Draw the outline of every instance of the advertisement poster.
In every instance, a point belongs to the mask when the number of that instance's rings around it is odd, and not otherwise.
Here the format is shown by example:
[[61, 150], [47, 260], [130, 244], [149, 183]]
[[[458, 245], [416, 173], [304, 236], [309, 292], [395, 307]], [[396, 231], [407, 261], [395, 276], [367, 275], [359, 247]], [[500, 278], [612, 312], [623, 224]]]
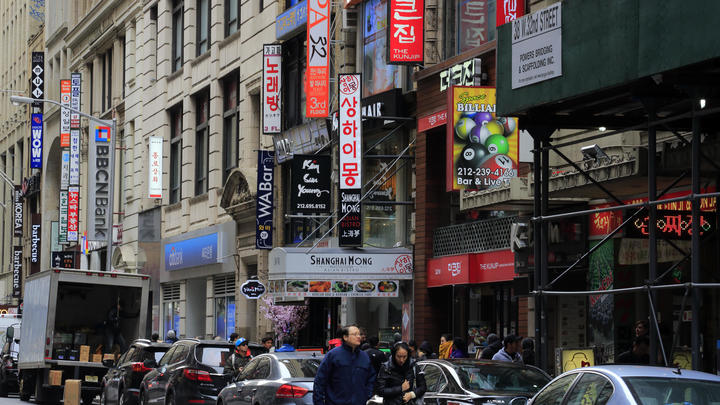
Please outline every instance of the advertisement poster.
[[13, 220], [14, 236], [19, 237], [23, 237], [24, 210], [22, 195], [22, 186], [15, 184], [13, 192]]
[[30, 168], [42, 168], [43, 134], [43, 113], [35, 113], [31, 115], [31, 157]]
[[353, 246], [362, 246], [361, 194], [362, 190], [362, 130], [361, 107], [361, 74], [341, 74], [338, 81], [339, 101], [339, 141], [340, 153], [339, 162], [340, 180], [339, 184], [340, 210], [339, 243], [340, 247]]
[[415, 63], [422, 64], [424, 55], [424, 0], [389, 0], [390, 13], [388, 59], [388, 63], [392, 64], [399, 63]]
[[149, 137], [149, 168], [150, 168], [148, 176], [148, 197], [151, 198], [162, 199], [162, 157], [163, 137]]
[[[70, 146], [70, 124], [71, 120], [70, 115], [70, 111], [66, 108], [61, 108], [60, 123], [60, 146], [65, 148]], [[71, 107], [71, 80], [60, 80], [60, 96], [62, 107]]]
[[[81, 74], [76, 72], [77, 73], [71, 73], [71, 108], [76, 110], [80, 110], [81, 92]], [[71, 112], [70, 117], [70, 129], [80, 129], [80, 115], [77, 113]]]
[[387, 0], [368, 0], [363, 3], [363, 68], [363, 87], [362, 98], [367, 97], [393, 89], [401, 86], [399, 67], [387, 64], [387, 43], [388, 21], [387, 15], [388, 9]]
[[282, 129], [281, 112], [281, 78], [282, 46], [278, 44], [274, 45], [263, 45], [263, 134], [280, 134]]
[[273, 232], [272, 228], [273, 220], [273, 211], [274, 207], [273, 202], [274, 172], [274, 151], [258, 150], [258, 158], [256, 216], [256, 249], [272, 249], [273, 237], [272, 239]]
[[451, 114], [451, 125], [447, 125], [447, 191], [470, 190], [484, 190], [506, 185], [509, 180], [517, 175], [519, 150], [518, 119], [510, 117], [496, 117], [496, 92], [494, 87], [476, 87], [454, 86], [448, 92], [448, 109]]
[[291, 193], [291, 211], [298, 213], [318, 213], [329, 212], [331, 209], [331, 166], [331, 160], [329, 155], [296, 155], [292, 162]]
[[60, 188], [62, 190], [67, 190], [69, 185], [70, 171], [70, 152], [68, 148], [64, 148], [61, 152], [61, 165]]
[[[588, 297], [588, 321], [592, 332], [590, 337], [590, 342], [598, 345], [612, 343], [614, 331], [614, 308], [615, 304], [614, 295], [610, 294], [603, 294], [599, 295], [593, 295]], [[614, 251], [613, 242], [605, 243], [590, 255], [588, 274], [588, 288], [591, 290], [609, 290], [614, 288]], [[597, 245], [598, 241], [592, 241], [589, 246], [591, 248]]]
[[308, 0], [307, 51], [307, 68], [305, 74], [306, 106], [306, 117], [311, 118], [324, 118], [329, 116], [329, 59], [330, 45], [329, 40], [330, 18], [330, 1]]
[[40, 258], [42, 242], [41, 241], [41, 227], [42, 219], [41, 214], [34, 213], [32, 216], [30, 244], [30, 274], [34, 274], [40, 271]]

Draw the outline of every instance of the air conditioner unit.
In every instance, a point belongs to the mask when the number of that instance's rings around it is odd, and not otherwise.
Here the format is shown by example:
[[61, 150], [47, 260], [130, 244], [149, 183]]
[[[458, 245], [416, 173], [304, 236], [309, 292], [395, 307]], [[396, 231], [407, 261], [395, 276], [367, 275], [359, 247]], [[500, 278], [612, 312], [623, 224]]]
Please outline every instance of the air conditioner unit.
[[354, 32], [357, 30], [358, 20], [358, 8], [346, 9], [348, 8], [343, 8], [342, 13], [342, 31], [347, 32]]

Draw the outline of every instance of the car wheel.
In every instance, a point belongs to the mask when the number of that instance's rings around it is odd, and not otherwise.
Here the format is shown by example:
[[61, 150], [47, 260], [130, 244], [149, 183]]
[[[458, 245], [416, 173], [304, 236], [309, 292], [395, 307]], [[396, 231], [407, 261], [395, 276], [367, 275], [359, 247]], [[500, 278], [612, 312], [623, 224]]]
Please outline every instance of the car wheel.
[[31, 397], [31, 393], [26, 386], [28, 383], [26, 378], [23, 374], [19, 378], [19, 394], [20, 400], [25, 402], [29, 401]]
[[171, 392], [166, 398], [165, 405], [175, 405], [175, 401], [174, 396]]
[[144, 390], [140, 392], [140, 394], [139, 401], [140, 405], [147, 405], [148, 403], [147, 395], [145, 391]]
[[100, 405], [106, 405], [106, 398], [105, 387], [102, 388], [100, 395]]

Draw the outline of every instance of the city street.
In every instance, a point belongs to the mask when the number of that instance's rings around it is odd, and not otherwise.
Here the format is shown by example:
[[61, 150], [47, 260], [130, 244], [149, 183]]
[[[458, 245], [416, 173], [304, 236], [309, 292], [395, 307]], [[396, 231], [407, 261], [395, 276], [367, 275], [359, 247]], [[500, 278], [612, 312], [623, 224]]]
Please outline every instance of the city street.
[[0, 405], [18, 404], [22, 404], [25, 402], [20, 401], [19, 397], [15, 394], [10, 394], [9, 397], [5, 398], [0, 398]]

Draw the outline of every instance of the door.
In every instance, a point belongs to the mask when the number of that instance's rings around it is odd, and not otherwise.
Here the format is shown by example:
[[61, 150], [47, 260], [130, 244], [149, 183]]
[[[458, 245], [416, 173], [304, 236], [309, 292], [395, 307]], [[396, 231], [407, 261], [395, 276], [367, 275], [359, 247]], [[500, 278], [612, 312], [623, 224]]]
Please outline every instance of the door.
[[270, 376], [270, 359], [266, 357], [261, 357], [255, 360], [257, 364], [247, 375], [243, 385], [238, 394], [239, 401], [238, 404], [247, 405], [252, 405], [258, 389], [262, 387], [262, 386]]
[[162, 377], [158, 379], [159, 382], [162, 387], [163, 397], [160, 402], [164, 403], [166, 396], [175, 390], [173, 388], [182, 382], [183, 374], [184, 369], [188, 366], [186, 360], [190, 351], [190, 347], [180, 343], [174, 353], [166, 372]]
[[179, 346], [177, 345], [171, 347], [169, 351], [162, 357], [158, 364], [158, 366], [155, 370], [151, 372], [153, 374], [151, 378], [147, 383], [146, 390], [148, 398], [148, 402], [152, 403], [156, 403], [161, 400], [164, 401], [164, 386], [160, 386], [159, 380], [166, 377], [164, 376], [168, 371], [168, 367], [173, 358], [176, 351]]
[[427, 389], [422, 401], [426, 405], [447, 405], [447, 401], [441, 393], [442, 391], [448, 384], [447, 379], [440, 367], [429, 363], [423, 370], [425, 374], [425, 378]]
[[111, 404], [117, 403], [119, 396], [120, 379], [122, 378], [122, 364], [124, 364], [129, 355], [134, 351], [134, 347], [131, 347], [127, 352], [123, 354], [108, 372], [107, 376], [105, 393], [106, 397], [106, 403]]

